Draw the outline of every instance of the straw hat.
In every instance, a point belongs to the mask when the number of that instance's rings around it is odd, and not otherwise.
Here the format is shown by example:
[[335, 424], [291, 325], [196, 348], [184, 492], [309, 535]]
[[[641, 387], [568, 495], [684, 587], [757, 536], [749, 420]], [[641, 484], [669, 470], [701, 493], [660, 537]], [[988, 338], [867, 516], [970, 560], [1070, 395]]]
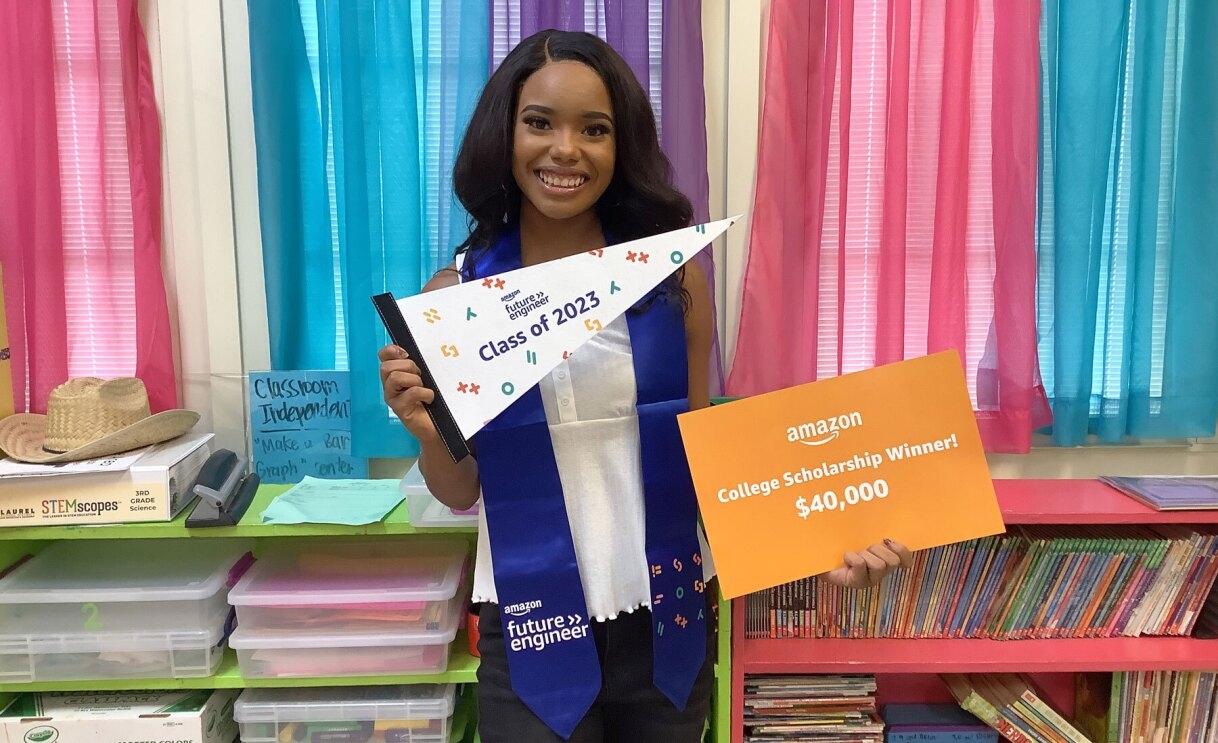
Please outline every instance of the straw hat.
[[50, 394], [46, 415], [22, 413], [0, 419], [0, 449], [16, 460], [34, 463], [55, 463], [96, 458], [140, 448], [174, 438], [189, 431], [199, 419], [198, 413], [186, 410], [172, 410], [151, 415], [147, 393], [142, 381], [136, 378], [119, 378], [106, 381], [96, 378], [75, 378], [57, 387]]

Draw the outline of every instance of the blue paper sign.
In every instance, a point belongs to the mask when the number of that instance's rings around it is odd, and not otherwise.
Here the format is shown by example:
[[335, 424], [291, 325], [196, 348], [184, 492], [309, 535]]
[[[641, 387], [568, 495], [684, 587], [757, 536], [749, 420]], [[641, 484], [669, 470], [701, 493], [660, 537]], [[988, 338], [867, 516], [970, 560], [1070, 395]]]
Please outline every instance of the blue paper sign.
[[254, 469], [265, 483], [296, 483], [306, 476], [325, 478], [367, 478], [367, 459], [351, 457], [351, 398], [348, 372], [332, 371], [273, 371], [249, 373], [249, 380]]

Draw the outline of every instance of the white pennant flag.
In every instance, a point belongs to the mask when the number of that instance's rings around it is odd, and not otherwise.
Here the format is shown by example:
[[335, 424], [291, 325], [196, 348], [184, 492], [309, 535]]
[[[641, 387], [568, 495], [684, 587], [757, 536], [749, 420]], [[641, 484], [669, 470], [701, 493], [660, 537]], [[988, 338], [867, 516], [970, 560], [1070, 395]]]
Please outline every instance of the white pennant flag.
[[395, 304], [408, 329], [403, 339], [395, 330], [384, 295], [374, 299], [396, 344], [412, 341], [435, 388], [440, 406], [446, 407], [462, 436], [467, 440], [609, 323], [618, 318], [736, 221], [733, 217], [562, 258], [399, 300]]

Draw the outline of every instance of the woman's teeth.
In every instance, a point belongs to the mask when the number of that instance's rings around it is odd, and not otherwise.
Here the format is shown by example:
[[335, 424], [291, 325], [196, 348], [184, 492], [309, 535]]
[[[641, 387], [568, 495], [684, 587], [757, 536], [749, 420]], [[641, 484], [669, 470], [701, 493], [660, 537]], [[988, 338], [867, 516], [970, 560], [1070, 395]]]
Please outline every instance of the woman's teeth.
[[579, 175], [573, 176], [562, 176], [542, 171], [538, 171], [538, 176], [542, 182], [548, 186], [562, 188], [574, 188], [580, 186], [587, 180], [586, 176]]

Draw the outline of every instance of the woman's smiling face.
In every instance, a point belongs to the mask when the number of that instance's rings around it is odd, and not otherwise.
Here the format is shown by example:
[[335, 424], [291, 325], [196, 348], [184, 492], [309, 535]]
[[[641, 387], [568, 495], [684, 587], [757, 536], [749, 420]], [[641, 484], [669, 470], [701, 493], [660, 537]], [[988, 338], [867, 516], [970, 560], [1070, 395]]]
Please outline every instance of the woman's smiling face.
[[564, 220], [581, 215], [592, 209], [611, 183], [614, 173], [616, 151], [614, 114], [609, 94], [599, 75], [586, 65], [572, 61], [548, 62], [525, 81], [518, 96], [513, 143], [513, 175], [522, 193], [521, 211], [532, 209], [550, 220]]

